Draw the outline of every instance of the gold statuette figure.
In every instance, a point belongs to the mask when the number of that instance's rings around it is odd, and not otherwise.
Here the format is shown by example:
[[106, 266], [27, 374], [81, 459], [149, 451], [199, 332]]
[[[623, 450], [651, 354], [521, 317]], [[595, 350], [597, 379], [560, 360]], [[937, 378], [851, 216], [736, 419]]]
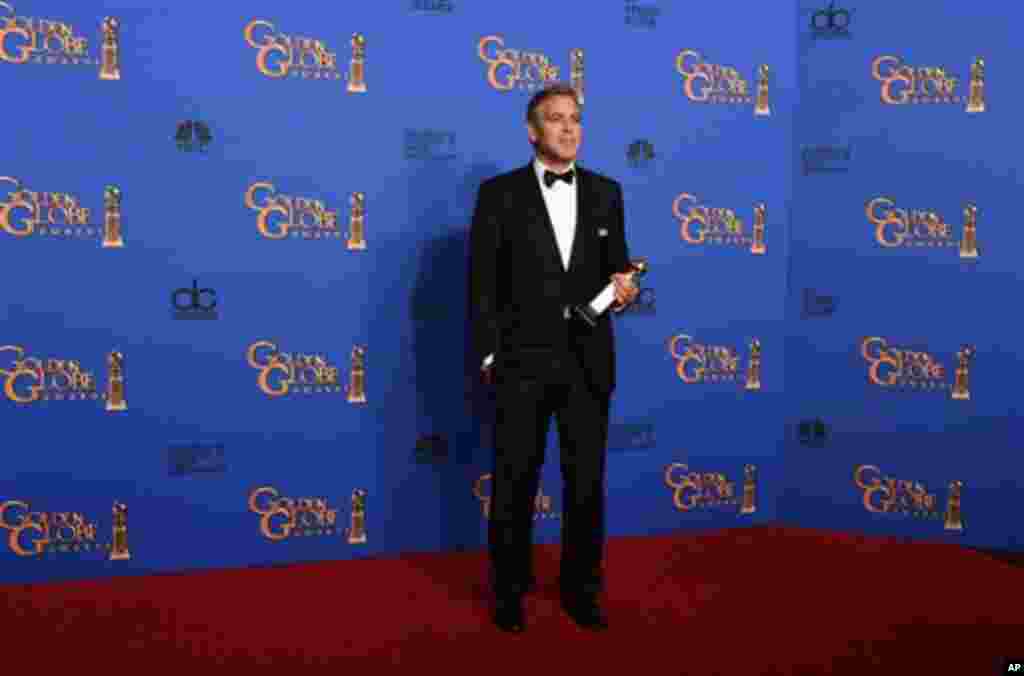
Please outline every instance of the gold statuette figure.
[[106, 411], [122, 411], [127, 409], [125, 398], [123, 366], [123, 354], [119, 352], [115, 351], [108, 354], [108, 386], [106, 406]]
[[351, 500], [351, 510], [350, 525], [348, 539], [348, 544], [359, 544], [366, 543], [367, 539], [366, 526], [366, 501], [367, 491], [360, 489], [356, 489], [352, 491]]
[[751, 248], [751, 253], [757, 255], [764, 254], [766, 250], [765, 239], [766, 206], [763, 202], [754, 206], [754, 219]]
[[348, 403], [366, 403], [365, 382], [366, 371], [365, 366], [365, 358], [366, 348], [361, 346], [354, 346], [351, 352], [351, 364], [350, 379], [347, 397]]
[[977, 214], [977, 207], [969, 203], [964, 209], [964, 224], [963, 235], [960, 246], [960, 258], [977, 258], [979, 254], [977, 244], [976, 224]]
[[952, 392], [952, 398], [956, 400], [970, 400], [969, 379], [969, 362], [973, 358], [975, 350], [970, 346], [966, 345], [957, 353], [958, 363], [955, 374], [955, 380]]
[[125, 504], [115, 501], [112, 508], [113, 522], [113, 533], [112, 542], [109, 560], [126, 560], [130, 559], [130, 554], [127, 539], [127, 508]]
[[757, 116], [769, 116], [771, 113], [769, 102], [769, 68], [767, 64], [761, 64], [758, 70], [757, 95], [754, 114]]
[[351, 93], [365, 93], [367, 89], [365, 81], [365, 59], [366, 37], [356, 32], [351, 39], [352, 55], [350, 62], [349, 77], [347, 91]]
[[759, 390], [761, 387], [761, 381], [760, 377], [761, 371], [761, 345], [759, 339], [754, 338], [750, 345], [750, 356], [747, 373], [745, 390]]
[[104, 230], [102, 248], [119, 248], [124, 246], [121, 223], [121, 192], [117, 187], [107, 186], [104, 193]]
[[492, 478], [492, 474], [484, 474], [474, 482], [473, 493], [475, 497], [481, 502], [482, 516], [489, 521], [490, 515], [491, 496], [484, 494], [483, 489], [484, 484]]
[[365, 236], [365, 194], [362, 192], [354, 192], [350, 197], [350, 213], [349, 236], [347, 243], [348, 250], [365, 250], [367, 246]]
[[971, 67], [971, 74], [969, 86], [969, 94], [966, 112], [971, 113], [975, 113], [984, 112], [986, 108], [985, 104], [984, 89], [984, 60], [977, 57]]
[[581, 108], [584, 104], [584, 51], [580, 48], [575, 48], [570, 51], [570, 60], [571, 86], [575, 91], [578, 104]]
[[119, 19], [112, 17], [105, 17], [102, 23], [101, 67], [98, 77], [103, 80], [119, 80], [121, 76], [120, 70]]
[[757, 469], [755, 465], [747, 464], [744, 468], [743, 496], [742, 501], [741, 514], [750, 514], [756, 512], [756, 477]]
[[963, 527], [961, 508], [961, 496], [962, 482], [958, 480], [953, 480], [949, 486], [949, 493], [945, 515], [945, 530], [963, 532]]

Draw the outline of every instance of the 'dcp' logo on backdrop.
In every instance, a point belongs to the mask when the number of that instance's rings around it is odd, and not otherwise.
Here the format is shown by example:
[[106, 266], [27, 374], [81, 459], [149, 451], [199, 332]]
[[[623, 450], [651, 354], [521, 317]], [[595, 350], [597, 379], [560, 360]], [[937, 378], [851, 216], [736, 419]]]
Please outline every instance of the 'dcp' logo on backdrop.
[[88, 41], [84, 36], [76, 35], [72, 24], [57, 20], [18, 16], [12, 4], [0, 0], [0, 62], [18, 65], [30, 63], [48, 65], [99, 65], [99, 80], [119, 80], [121, 76], [120, 63], [120, 20], [115, 17], [105, 17], [101, 22], [101, 39], [100, 54], [98, 58], [89, 49]]
[[922, 481], [906, 480], [883, 476], [878, 466], [868, 465], [860, 465], [854, 468], [853, 482], [862, 492], [862, 502], [865, 509], [873, 513], [888, 513], [927, 519], [944, 519], [944, 527], [946, 531], [962, 532], [964, 528], [961, 509], [961, 497], [963, 481], [955, 480], [950, 482], [945, 512], [939, 512], [939, 504], [935, 494], [929, 491]]
[[[500, 35], [487, 35], [478, 40], [477, 53], [480, 59], [488, 66], [487, 81], [492, 88], [498, 91], [523, 90], [533, 92], [559, 80], [559, 68], [547, 55], [540, 51], [506, 48], [504, 38]], [[584, 49], [574, 48], [569, 51], [570, 73], [570, 82], [576, 93], [577, 102], [581, 107], [584, 103]]]
[[881, 83], [880, 95], [882, 103], [890, 105], [921, 104], [958, 104], [964, 101], [967, 113], [978, 113], [986, 111], [984, 70], [985, 66], [983, 59], [977, 57], [970, 68], [970, 80], [965, 94], [959, 77], [944, 67], [926, 66], [917, 67], [904, 63], [899, 56], [885, 55], [874, 58], [870, 66], [872, 76]]
[[[329, 49], [326, 41], [319, 38], [279, 33], [273, 23], [262, 19], [256, 19], [246, 24], [243, 31], [244, 41], [252, 48], [257, 50], [256, 63], [258, 71], [266, 77], [277, 79], [288, 77], [319, 80], [338, 80], [342, 78], [339, 68], [337, 53]], [[348, 93], [365, 93], [367, 89], [365, 76], [366, 36], [355, 32], [350, 39], [351, 53], [346, 79]]]
[[112, 537], [108, 543], [98, 539], [97, 522], [89, 520], [82, 512], [44, 512], [32, 511], [28, 502], [14, 499], [0, 503], [0, 529], [8, 531], [7, 544], [11, 552], [20, 557], [41, 556], [46, 553], [108, 552], [108, 560], [127, 560], [131, 558], [127, 538], [127, 506], [123, 503], [115, 501], [112, 508]]
[[122, 353], [115, 351], [107, 354], [108, 373], [106, 393], [97, 392], [96, 376], [83, 368], [78, 360], [26, 356], [26, 349], [17, 345], [0, 346], [0, 356], [9, 352], [13, 353], [13, 369], [0, 369], [0, 381], [7, 399], [17, 404], [27, 404], [40, 401], [92, 401], [105, 400], [106, 411], [123, 411], [127, 409], [125, 396], [124, 357]]
[[686, 464], [672, 463], [665, 470], [665, 484], [673, 490], [673, 503], [677, 510], [684, 512], [707, 509], [740, 507], [739, 514], [751, 514], [756, 512], [757, 467], [751, 464], [744, 465], [743, 495], [738, 498], [735, 491], [735, 481], [730, 481], [723, 472], [702, 472], [690, 471]]
[[12, 236], [21, 238], [33, 236], [75, 239], [90, 239], [99, 237], [104, 248], [123, 248], [121, 207], [122, 195], [120, 189], [114, 186], [107, 186], [104, 192], [104, 217], [102, 226], [92, 222], [92, 210], [82, 206], [80, 199], [70, 193], [30, 191], [24, 188], [20, 180], [9, 176], [0, 176], [0, 185], [9, 184], [14, 186], [5, 197], [0, 192], [0, 230]]
[[683, 192], [673, 200], [672, 213], [680, 223], [680, 238], [689, 245], [723, 245], [737, 247], [749, 246], [750, 254], [760, 255], [766, 252], [765, 236], [766, 232], [766, 205], [762, 202], [754, 205], [752, 230], [749, 235], [745, 232], [743, 221], [737, 217], [735, 211], [729, 208], [703, 206], [695, 195]]
[[952, 400], [967, 400], [971, 399], [970, 386], [970, 368], [977, 349], [970, 345], [963, 345], [957, 353], [957, 363], [952, 383], [949, 381], [947, 369], [937, 357], [924, 349], [891, 345], [887, 339], [880, 337], [866, 337], [861, 341], [860, 354], [868, 364], [868, 380], [870, 384], [886, 389], [909, 391], [950, 391]]
[[678, 53], [675, 63], [677, 72], [683, 77], [683, 92], [687, 100], [695, 103], [745, 105], [753, 104], [755, 117], [770, 116], [769, 85], [770, 70], [768, 64], [761, 64], [757, 69], [756, 95], [752, 90], [750, 84], [735, 67], [706, 62], [698, 51], [691, 49], [684, 49]]

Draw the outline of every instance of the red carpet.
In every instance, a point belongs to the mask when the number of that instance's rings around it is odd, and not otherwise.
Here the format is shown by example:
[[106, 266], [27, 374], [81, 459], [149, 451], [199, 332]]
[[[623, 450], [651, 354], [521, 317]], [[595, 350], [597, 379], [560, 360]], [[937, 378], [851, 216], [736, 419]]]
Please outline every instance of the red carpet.
[[528, 628], [522, 636], [503, 635], [490, 625], [484, 553], [404, 556], [400, 559], [352, 561], [2, 588], [0, 622], [9, 673], [67, 673], [92, 667], [106, 674], [121, 674], [140, 667], [154, 674], [181, 667], [274, 665], [280, 674], [317, 673], [519, 674], [537, 676], [570, 667], [573, 674], [729, 675], [814, 674], [950, 674], [980, 676], [997, 673], [1004, 656], [1024, 654], [1024, 569], [948, 544], [908, 544], [892, 540], [791, 529], [753, 528], [693, 536], [612, 539], [608, 542], [606, 607], [612, 627], [602, 635], [578, 630], [559, 608], [555, 586], [558, 546], [537, 546], [537, 572], [541, 587], [527, 600]]

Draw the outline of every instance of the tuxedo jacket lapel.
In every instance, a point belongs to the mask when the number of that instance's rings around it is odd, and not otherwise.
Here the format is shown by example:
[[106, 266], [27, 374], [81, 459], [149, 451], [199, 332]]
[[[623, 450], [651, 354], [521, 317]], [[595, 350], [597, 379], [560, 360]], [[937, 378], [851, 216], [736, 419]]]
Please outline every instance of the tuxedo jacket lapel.
[[549, 261], [559, 270], [564, 270], [553, 224], [531, 161], [522, 171], [523, 194], [527, 196], [529, 211], [536, 215], [531, 226], [540, 226], [540, 232], [536, 233], [538, 240], [547, 252]]

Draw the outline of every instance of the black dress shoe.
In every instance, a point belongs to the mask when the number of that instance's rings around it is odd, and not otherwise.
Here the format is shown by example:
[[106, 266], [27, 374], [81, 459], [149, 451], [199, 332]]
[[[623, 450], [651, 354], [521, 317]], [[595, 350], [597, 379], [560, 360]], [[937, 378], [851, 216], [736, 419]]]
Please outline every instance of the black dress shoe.
[[525, 629], [525, 623], [521, 597], [517, 596], [510, 597], [500, 597], [496, 600], [494, 616], [494, 623], [500, 630], [511, 633], [522, 633]]
[[608, 628], [608, 620], [595, 595], [567, 595], [563, 594], [562, 599], [563, 610], [582, 628], [595, 631], [601, 631]]

